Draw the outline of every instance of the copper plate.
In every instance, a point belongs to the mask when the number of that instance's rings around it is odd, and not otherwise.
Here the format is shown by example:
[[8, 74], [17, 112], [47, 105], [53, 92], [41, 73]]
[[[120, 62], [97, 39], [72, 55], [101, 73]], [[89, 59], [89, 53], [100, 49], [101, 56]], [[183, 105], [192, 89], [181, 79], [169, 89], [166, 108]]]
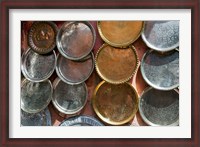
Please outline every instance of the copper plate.
[[151, 87], [149, 87], [142, 93], [139, 104], [139, 111], [142, 118], [146, 123], [152, 126], [175, 126], [179, 124], [179, 96], [178, 91], [174, 90], [165, 91], [157, 90]]
[[102, 79], [110, 83], [115, 84], [123, 83], [129, 80], [135, 73], [138, 67], [139, 61], [135, 48], [132, 46], [128, 47], [130, 48], [123, 49], [119, 48], [115, 48], [106, 44], [104, 44], [98, 51], [96, 55], [95, 61], [95, 65], [97, 72]]
[[85, 57], [90, 53], [94, 46], [96, 38], [96, 34], [94, 29], [90, 23], [85, 21], [83, 22], [76, 21], [74, 22], [67, 22], [63, 24], [57, 35], [57, 46], [60, 53], [66, 58], [73, 60], [79, 60]]
[[96, 87], [92, 100], [92, 104], [95, 111], [99, 118], [101, 119], [108, 124], [115, 125], [121, 125], [126, 123], [130, 121], [135, 115], [138, 109], [138, 95], [136, 91], [131, 84], [127, 83], [126, 83], [115, 85], [103, 81]]
[[133, 43], [134, 41], [138, 39], [142, 31], [144, 24], [144, 22], [142, 21], [99, 21], [98, 24], [98, 30], [101, 37], [104, 41], [112, 46], [121, 48], [126, 47]]
[[28, 42], [31, 48], [32, 49], [36, 52], [40, 54], [45, 54], [50, 52], [55, 48], [56, 44], [56, 37], [58, 28], [57, 27], [55, 23], [46, 21], [40, 21], [38, 22], [34, 22], [33, 25], [32, 25], [28, 35]]

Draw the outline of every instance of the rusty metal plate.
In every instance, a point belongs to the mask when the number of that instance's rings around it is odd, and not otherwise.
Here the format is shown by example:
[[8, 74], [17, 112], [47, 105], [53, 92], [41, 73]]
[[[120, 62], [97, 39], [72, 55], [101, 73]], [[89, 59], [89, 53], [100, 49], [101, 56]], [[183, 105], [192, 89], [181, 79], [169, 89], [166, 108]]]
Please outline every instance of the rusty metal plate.
[[94, 110], [100, 119], [107, 123], [107, 124], [116, 125], [121, 125], [129, 122], [135, 115], [138, 109], [138, 95], [136, 91], [130, 83], [126, 83], [115, 85], [102, 81], [96, 88], [92, 99], [92, 103]]
[[99, 21], [98, 24], [98, 30], [101, 37], [105, 42], [112, 46], [117, 47], [123, 48], [128, 46], [138, 39], [142, 31], [144, 24], [144, 22], [142, 21]]
[[97, 72], [102, 79], [110, 83], [115, 84], [123, 83], [129, 80], [135, 73], [138, 67], [139, 61], [135, 48], [132, 46], [128, 47], [130, 48], [123, 49], [119, 48], [115, 48], [106, 44], [104, 44], [98, 51], [96, 55], [95, 62]]

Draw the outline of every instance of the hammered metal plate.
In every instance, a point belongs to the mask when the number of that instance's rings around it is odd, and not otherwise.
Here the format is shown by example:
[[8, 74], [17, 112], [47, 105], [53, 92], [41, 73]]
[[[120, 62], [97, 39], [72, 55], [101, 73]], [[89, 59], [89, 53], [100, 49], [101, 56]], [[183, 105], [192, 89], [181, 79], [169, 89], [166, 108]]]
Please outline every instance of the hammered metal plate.
[[178, 125], [179, 123], [179, 95], [177, 91], [173, 90], [167, 91], [163, 91], [157, 90], [151, 87], [149, 87], [142, 93], [139, 104], [139, 111], [143, 120], [148, 124], [152, 126], [161, 126]]
[[50, 52], [55, 48], [56, 44], [56, 37], [58, 28], [57, 27], [55, 23], [46, 21], [40, 21], [38, 22], [34, 22], [30, 29], [28, 36], [28, 42], [30, 47], [36, 52], [40, 54], [45, 54]]
[[40, 113], [35, 113], [33, 114], [27, 113], [22, 110], [21, 111], [21, 126], [51, 126], [51, 117], [50, 112], [48, 108], [45, 108], [45, 109], [39, 112]]
[[138, 109], [138, 95], [136, 91], [131, 84], [127, 83], [126, 83], [115, 85], [103, 81], [96, 87], [92, 100], [92, 104], [96, 114], [97, 114], [99, 118], [108, 124], [115, 125], [121, 125], [129, 122], [135, 115]]
[[48, 80], [41, 82], [32, 82], [26, 79], [25, 78], [22, 82], [21, 91], [21, 109], [26, 112], [29, 113], [37, 113], [41, 111], [47, 107], [51, 100], [53, 91], [52, 85], [50, 81]]
[[56, 72], [59, 78], [64, 82], [70, 84], [79, 84], [85, 81], [89, 78], [92, 73], [94, 69], [94, 59], [93, 52], [83, 59], [79, 61], [75, 61], [68, 59], [64, 57], [60, 54], [57, 57], [57, 59]]
[[96, 70], [100, 77], [104, 80], [110, 83], [114, 84], [118, 84], [123, 83], [129, 80], [135, 73], [138, 67], [139, 61], [135, 48], [132, 46], [128, 48], [124, 49], [119, 48], [115, 48], [109, 45], [105, 44], [98, 50], [98, 51], [95, 58], [95, 64]]
[[22, 72], [24, 76], [27, 79], [34, 82], [39, 82], [47, 80], [53, 73], [56, 66], [56, 56], [55, 51], [53, 51], [47, 54], [43, 55], [37, 53], [30, 49], [27, 50], [27, 51], [23, 53], [22, 58], [22, 64], [21, 66]]
[[77, 21], [75, 22], [67, 22], [63, 24], [57, 35], [57, 46], [59, 51], [64, 57], [69, 59], [72, 60], [79, 60], [85, 57], [90, 53], [94, 46], [96, 38], [96, 34], [94, 29], [90, 23], [88, 22], [81, 22]]
[[63, 120], [59, 126], [104, 126], [103, 124], [93, 117], [89, 116], [77, 116], [73, 117], [66, 119], [64, 121]]
[[178, 87], [179, 85], [179, 52], [176, 50], [164, 53], [160, 53], [152, 50], [148, 51], [144, 54], [144, 55], [141, 62], [141, 72], [144, 79], [149, 85], [157, 89], [162, 90], [170, 90]]
[[179, 21], [147, 21], [146, 23], [145, 21], [145, 26], [141, 35], [143, 40], [149, 48], [159, 51], [163, 52], [172, 50], [178, 47], [179, 45]]
[[84, 82], [79, 84], [74, 85], [68, 84], [62, 81], [61, 79], [57, 78], [56, 78], [53, 83], [53, 87], [54, 89], [52, 101], [55, 108], [60, 112], [64, 114], [74, 114], [82, 110], [85, 105], [87, 101], [88, 93], [86, 84]]
[[128, 46], [138, 39], [142, 31], [144, 23], [143, 21], [99, 21], [98, 24], [98, 30], [101, 37], [105, 42], [112, 46], [117, 47], [123, 48]]

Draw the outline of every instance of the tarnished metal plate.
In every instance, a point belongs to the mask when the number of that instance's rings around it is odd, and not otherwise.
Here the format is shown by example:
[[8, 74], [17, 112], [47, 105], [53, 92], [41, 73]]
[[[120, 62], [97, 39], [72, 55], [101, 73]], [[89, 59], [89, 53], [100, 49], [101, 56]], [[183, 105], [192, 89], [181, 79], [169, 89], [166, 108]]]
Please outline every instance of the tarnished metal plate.
[[64, 57], [60, 54], [57, 57], [57, 59], [56, 72], [59, 78], [64, 82], [70, 84], [79, 84], [85, 81], [89, 78], [92, 73], [94, 69], [94, 58], [93, 53], [91, 53], [86, 57], [84, 58], [79, 61], [76, 61], [70, 60]]
[[49, 126], [53, 125], [51, 123], [51, 116], [48, 108], [45, 108], [45, 109], [41, 111], [38, 113], [32, 113], [34, 114], [27, 113], [22, 110], [21, 111], [21, 126]]
[[155, 50], [163, 52], [172, 50], [178, 47], [179, 45], [179, 21], [147, 21], [146, 23], [145, 21], [145, 26], [141, 35], [142, 37], [142, 38], [148, 47]]
[[136, 91], [131, 84], [127, 83], [126, 83], [115, 85], [103, 81], [96, 87], [92, 100], [92, 104], [95, 112], [101, 120], [102, 120], [108, 124], [115, 125], [121, 125], [129, 122], [135, 115], [138, 109], [138, 95]]
[[141, 96], [139, 104], [139, 111], [143, 120], [148, 124], [152, 126], [161, 126], [174, 125], [178, 125], [179, 123], [179, 95], [177, 91], [175, 90], [165, 91], [157, 90], [151, 87], [150, 87], [144, 91]]
[[79, 84], [74, 85], [68, 84], [62, 81], [61, 79], [57, 78], [56, 78], [53, 83], [53, 87], [54, 89], [52, 101], [55, 108], [60, 112], [64, 114], [74, 114], [82, 110], [85, 105], [87, 101], [88, 93], [86, 84], [84, 82]]
[[57, 46], [59, 51], [64, 57], [69, 59], [72, 60], [79, 60], [85, 57], [90, 53], [94, 46], [96, 38], [96, 34], [94, 29], [90, 23], [85, 21], [83, 22], [76, 21], [74, 22], [67, 22], [63, 24], [59, 31], [57, 35]]
[[21, 109], [26, 112], [29, 113], [37, 113], [41, 111], [47, 107], [51, 100], [53, 91], [52, 85], [50, 81], [48, 80], [41, 82], [32, 82], [26, 79], [25, 78], [22, 82], [21, 89]]
[[178, 50], [174, 50], [169, 52], [164, 53], [160, 53], [152, 50], [148, 50], [144, 55], [141, 62], [141, 72], [144, 79], [149, 85], [157, 89], [162, 90], [170, 90], [178, 87], [179, 85], [179, 52]]
[[64, 121], [63, 120], [59, 126], [105, 126], [95, 118], [90, 116], [76, 116], [74, 117], [73, 117], [66, 119]]
[[39, 54], [35, 52], [30, 49], [27, 50], [27, 51], [23, 53], [22, 58], [22, 64], [21, 66], [22, 72], [24, 76], [27, 79], [34, 82], [39, 82], [47, 80], [53, 73], [56, 66], [56, 56], [55, 51], [53, 51], [47, 54], [43, 55]]

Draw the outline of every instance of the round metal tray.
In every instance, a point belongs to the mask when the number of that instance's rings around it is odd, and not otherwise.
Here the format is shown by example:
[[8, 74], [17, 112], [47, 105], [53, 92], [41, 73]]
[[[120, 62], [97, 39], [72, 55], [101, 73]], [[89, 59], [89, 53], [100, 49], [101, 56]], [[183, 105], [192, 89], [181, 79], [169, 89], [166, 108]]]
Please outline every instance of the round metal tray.
[[93, 117], [89, 116], [77, 116], [73, 117], [63, 120], [59, 126], [104, 126], [103, 124]]
[[139, 111], [142, 118], [148, 125], [155, 126], [174, 126], [179, 125], [179, 96], [178, 91], [174, 90], [166, 91], [157, 90], [151, 87], [148, 87], [142, 94], [139, 103]]
[[131, 79], [131, 78], [135, 73], [139, 65], [139, 61], [138, 56], [136, 50], [133, 46], [128, 47], [130, 48], [123, 49], [119, 48], [115, 48], [106, 44], [104, 44], [98, 51], [95, 58], [95, 64], [96, 70], [99, 76], [104, 80], [110, 83], [114, 84], [118, 84], [123, 83]]
[[122, 48], [127, 47], [139, 38], [140, 35], [144, 26], [144, 22], [142, 21], [98, 21], [97, 24], [98, 30], [101, 37], [105, 42], [112, 46]]
[[169, 52], [161, 53], [152, 50], [148, 50], [143, 56], [141, 63], [141, 72], [144, 79], [148, 84], [156, 89], [163, 90], [170, 90], [178, 87], [179, 85], [179, 52], [178, 50], [174, 50]]
[[136, 91], [133, 86], [129, 83], [125, 83], [116, 85], [110, 84], [104, 81], [103, 81], [96, 87], [92, 100], [92, 105], [97, 116], [106, 123], [108, 124], [115, 125], [121, 125], [127, 123], [132, 120], [136, 113], [138, 109], [138, 95]]
[[96, 34], [94, 29], [90, 23], [85, 21], [76, 21], [74, 22], [67, 22], [63, 24], [59, 31], [57, 35], [57, 41], [56, 39], [58, 49], [61, 54], [66, 58], [70, 59], [71, 60], [79, 60], [85, 57], [90, 53], [94, 46], [96, 38]]
[[179, 45], [179, 21], [147, 21], [146, 23], [145, 21], [145, 26], [141, 35], [143, 40], [149, 48], [154, 49], [154, 50], [163, 52], [172, 50], [178, 47]]
[[26, 112], [29, 113], [37, 113], [41, 111], [47, 107], [51, 100], [53, 91], [52, 85], [50, 81], [48, 80], [41, 82], [32, 82], [26, 79], [25, 78], [22, 82], [21, 89], [21, 109]]
[[53, 73], [56, 66], [56, 55], [55, 51], [53, 51], [50, 53], [43, 55], [39, 54], [35, 52], [30, 49], [27, 50], [27, 51], [23, 53], [21, 61], [22, 64], [21, 67], [22, 72], [25, 78], [33, 82], [41, 82], [47, 80]]

